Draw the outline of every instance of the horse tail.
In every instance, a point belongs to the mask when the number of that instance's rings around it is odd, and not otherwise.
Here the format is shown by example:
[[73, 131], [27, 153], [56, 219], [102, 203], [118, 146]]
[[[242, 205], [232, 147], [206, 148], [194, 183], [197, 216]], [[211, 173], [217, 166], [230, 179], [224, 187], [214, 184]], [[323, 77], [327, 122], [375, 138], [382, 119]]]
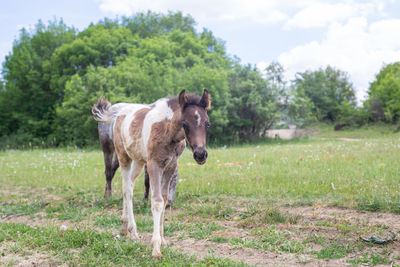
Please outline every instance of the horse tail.
[[108, 100], [104, 98], [99, 98], [98, 102], [92, 106], [92, 113], [95, 120], [101, 122], [113, 122], [115, 118], [115, 112], [110, 108], [112, 107]]

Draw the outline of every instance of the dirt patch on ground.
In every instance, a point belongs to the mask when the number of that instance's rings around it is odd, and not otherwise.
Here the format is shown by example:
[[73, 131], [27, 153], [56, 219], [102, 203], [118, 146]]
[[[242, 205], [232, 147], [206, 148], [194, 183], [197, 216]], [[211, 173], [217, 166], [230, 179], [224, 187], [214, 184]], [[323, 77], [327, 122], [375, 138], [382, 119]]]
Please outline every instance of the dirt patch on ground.
[[4, 185], [0, 190], [0, 196], [6, 197], [10, 196], [11, 198], [14, 197], [22, 197], [25, 199], [28, 197], [32, 199], [33, 198], [39, 197], [46, 201], [62, 201], [64, 200], [60, 197], [55, 195], [49, 194], [48, 190], [44, 188], [37, 187], [17, 186]]
[[[223, 258], [228, 258], [235, 261], [242, 262], [252, 265], [263, 266], [273, 266], [278, 262], [284, 266], [295, 265], [298, 260], [294, 254], [282, 254], [266, 251], [247, 248], [235, 248], [226, 243], [217, 243], [206, 240], [200, 240], [189, 238], [181, 239], [177, 237], [166, 237], [167, 242], [169, 242], [169, 247], [190, 255], [196, 256], [200, 258], [205, 258], [211, 256]], [[140, 242], [151, 247], [151, 241], [152, 233], [139, 233], [141, 240]]]
[[29, 251], [30, 250], [18, 251], [17, 252], [11, 247], [16, 243], [12, 242], [4, 242], [0, 244], [0, 252], [3, 256], [0, 257], [0, 266], [24, 266], [28, 267], [37, 266], [43, 267], [68, 266], [61, 261], [56, 259], [52, 256], [44, 253], [40, 253]]
[[386, 226], [394, 231], [400, 231], [400, 215], [389, 213], [365, 212], [355, 210], [335, 208], [336, 207], [327, 207], [305, 206], [298, 207], [281, 207], [281, 210], [295, 215], [300, 215], [303, 219], [301, 220], [312, 222], [321, 221], [328, 220], [326, 221], [338, 220], [345, 221], [351, 223], [365, 224], [372, 225], [382, 225]]
[[269, 138], [282, 139], [287, 140], [297, 138], [305, 137], [309, 137], [318, 131], [311, 129], [278, 129], [276, 130], [268, 130], [265, 132], [265, 136]]
[[338, 140], [348, 142], [355, 142], [362, 141], [362, 139], [356, 138], [338, 138]]
[[[228, 243], [218, 243], [205, 239], [199, 240], [187, 237], [179, 238], [179, 232], [174, 232], [173, 237], [165, 237], [170, 244], [169, 247], [188, 254], [203, 258], [211, 256], [225, 258], [258, 266], [301, 266], [342, 266], [351, 265], [347, 260], [361, 257], [364, 252], [370, 253], [383, 250], [385, 246], [371, 246], [361, 252], [350, 253], [340, 259], [320, 260], [314, 254], [306, 252], [302, 254], [284, 253], [244, 247], [238, 248]], [[385, 213], [376, 213], [330, 207], [314, 206], [302, 206], [298, 207], [279, 207], [280, 212], [300, 217], [296, 224], [275, 224], [278, 230], [291, 232], [290, 239], [295, 239], [304, 242], [310, 235], [323, 236], [330, 240], [336, 240], [340, 233], [337, 228], [325, 226], [320, 223], [327, 222], [334, 224], [346, 223], [357, 226], [369, 226], [378, 225], [389, 232], [400, 232], [400, 215]], [[84, 227], [89, 227], [100, 232], [111, 231], [115, 237], [120, 235], [119, 229], [107, 230], [99, 227], [95, 227], [90, 219], [76, 223], [62, 220], [45, 218], [46, 213], [36, 213], [35, 216], [27, 216], [13, 215], [0, 219], [1, 222], [23, 223], [32, 226], [46, 226], [50, 225], [60, 227], [64, 226], [68, 229], [76, 229]], [[224, 228], [216, 231], [212, 235], [223, 237], [228, 240], [232, 238], [258, 238], [250, 229], [241, 227], [239, 222], [229, 219], [220, 221], [212, 220]], [[32, 264], [39, 263], [34, 266], [55, 266], [48, 256], [38, 253], [34, 253], [26, 258], [18, 255], [5, 259], [9, 262], [13, 260], [25, 266], [32, 266]], [[152, 233], [143, 232], [139, 229], [140, 242], [145, 245], [150, 246]], [[358, 232], [355, 231], [346, 236], [346, 242], [360, 242]], [[394, 249], [389, 255], [393, 259], [393, 253], [400, 251], [400, 241], [396, 240], [389, 245]], [[165, 218], [174, 217], [185, 211], [181, 210], [176, 210], [171, 214], [167, 213]], [[320, 250], [322, 246], [312, 243], [306, 250]], [[271, 227], [267, 224], [261, 227]]]

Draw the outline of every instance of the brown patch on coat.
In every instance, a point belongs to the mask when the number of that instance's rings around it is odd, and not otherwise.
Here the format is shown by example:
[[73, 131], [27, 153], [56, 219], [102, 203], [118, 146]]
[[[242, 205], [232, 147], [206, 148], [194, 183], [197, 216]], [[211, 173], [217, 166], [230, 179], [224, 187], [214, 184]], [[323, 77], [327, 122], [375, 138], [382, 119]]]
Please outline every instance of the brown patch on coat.
[[114, 143], [115, 149], [117, 153], [119, 162], [121, 166], [121, 167], [125, 168], [131, 165], [131, 160], [129, 156], [126, 152], [124, 146], [124, 140], [122, 134], [122, 126], [123, 122], [126, 117], [126, 115], [120, 115], [122, 116], [118, 116], [115, 122], [114, 127]]
[[[177, 142], [173, 141], [173, 136], [169, 133], [176, 131], [178, 127], [177, 128], [174, 122], [174, 118], [170, 121], [166, 119], [160, 122], [155, 123], [152, 125], [151, 134], [148, 145], [148, 149], [149, 153], [148, 158], [149, 160], [153, 160], [158, 163], [161, 168], [165, 168], [170, 165], [171, 169], [172, 168], [176, 167], [177, 161], [180, 156], [183, 152], [186, 144], [184, 139]], [[172, 150], [176, 153], [171, 153]]]
[[142, 108], [134, 113], [134, 118], [132, 122], [129, 127], [129, 133], [132, 140], [140, 139], [141, 137], [142, 130], [144, 119], [146, 115], [150, 110], [149, 108]]
[[136, 161], [143, 162], [141, 163], [145, 164], [146, 160], [140, 156], [142, 153], [130, 153], [130, 151], [140, 151], [143, 149], [142, 144], [142, 132], [143, 124], [146, 114], [152, 109], [148, 108], [142, 108], [134, 113], [134, 118], [131, 123], [129, 127], [129, 134], [132, 141], [130, 145], [126, 147], [127, 151], [128, 154], [129, 152], [130, 157]]
[[169, 99], [167, 103], [170, 108], [175, 112], [176, 110], [180, 109], [180, 107], [179, 102], [177, 97], [176, 97]]

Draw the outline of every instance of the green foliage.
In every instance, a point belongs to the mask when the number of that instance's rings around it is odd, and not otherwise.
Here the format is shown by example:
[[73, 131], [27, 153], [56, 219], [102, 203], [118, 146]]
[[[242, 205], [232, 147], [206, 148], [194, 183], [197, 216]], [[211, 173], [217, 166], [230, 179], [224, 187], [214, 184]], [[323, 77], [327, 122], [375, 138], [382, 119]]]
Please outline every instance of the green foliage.
[[369, 92], [369, 99], [366, 103], [366, 107], [371, 115], [371, 119], [374, 121], [382, 120], [384, 116], [385, 121], [390, 123], [398, 121], [400, 117], [400, 62], [396, 62], [396, 63], [385, 65], [380, 71], [376, 77], [376, 80], [370, 85]]
[[279, 119], [278, 90], [266, 80], [262, 78], [258, 72], [250, 66], [243, 66], [236, 64], [233, 72], [229, 75], [230, 95], [228, 106], [228, 119], [229, 117], [228, 129], [234, 133], [232, 137], [236, 141], [249, 139], [254, 140], [256, 139], [269, 128]]
[[52, 64], [51, 63], [51, 58], [55, 50], [62, 45], [72, 42], [75, 38], [75, 29], [66, 26], [61, 19], [60, 21], [51, 21], [47, 27], [40, 21], [32, 32], [22, 29], [20, 33], [19, 39], [14, 42], [12, 52], [7, 56], [3, 66], [3, 75], [5, 82], [4, 90], [0, 92], [0, 123], [1, 127], [0, 136], [8, 135], [18, 133], [29, 133], [34, 138], [44, 139], [50, 134], [52, 130], [51, 126], [54, 119], [55, 104], [60, 100], [60, 92], [50, 86]]
[[183, 89], [200, 94], [205, 87], [212, 93], [212, 109], [209, 114], [212, 125], [210, 132], [210, 141], [215, 142], [255, 139], [279, 117], [279, 108], [277, 104], [277, 92], [259, 72], [249, 66], [242, 66], [226, 54], [224, 43], [213, 35], [211, 31], [205, 29], [200, 33], [196, 33], [194, 19], [179, 12], [165, 15], [148, 12], [115, 20], [105, 19], [79, 33], [60, 22], [52, 22], [46, 27], [40, 22], [31, 34], [23, 30], [19, 39], [14, 44], [13, 51], [6, 59], [4, 66], [5, 89], [0, 91], [0, 148], [24, 145], [29, 143], [35, 146], [42, 144], [87, 146], [97, 143], [97, 134], [96, 123], [92, 118], [90, 109], [100, 96], [108, 98], [111, 103], [122, 102], [151, 103], [160, 98], [167, 96], [175, 96]]
[[307, 71], [302, 73], [298, 73], [294, 82], [294, 90], [292, 93], [294, 98], [290, 105], [290, 114], [294, 115], [295, 119], [304, 119], [308, 122], [313, 120], [322, 121], [336, 122], [340, 120], [347, 120], [345, 117], [349, 111], [354, 111], [356, 106], [355, 99], [355, 93], [352, 85], [346, 73], [328, 66], [324, 69], [321, 68], [315, 71]]
[[[147, 38], [162, 35], [169, 32], [176, 30], [183, 32], [195, 32], [195, 28], [196, 21], [189, 15], [183, 16], [182, 12], [175, 12], [177, 13], [170, 12], [166, 15], [159, 14], [149, 11], [146, 13], [139, 13], [131, 17], [122, 17], [121, 24], [131, 30], [132, 33], [137, 35], [142, 38]], [[107, 26], [107, 20], [103, 23]]]
[[302, 126], [303, 125], [309, 124], [317, 121], [317, 119], [314, 113], [313, 112], [315, 109], [314, 103], [307, 97], [298, 93], [294, 90], [290, 96], [289, 95], [288, 111], [288, 115], [290, 119], [290, 122], [297, 124]]

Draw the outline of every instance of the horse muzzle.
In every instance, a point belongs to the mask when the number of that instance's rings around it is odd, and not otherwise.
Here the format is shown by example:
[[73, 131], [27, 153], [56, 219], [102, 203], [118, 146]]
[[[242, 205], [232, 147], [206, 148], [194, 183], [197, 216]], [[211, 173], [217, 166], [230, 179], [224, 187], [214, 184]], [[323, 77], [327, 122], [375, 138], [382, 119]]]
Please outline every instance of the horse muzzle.
[[193, 156], [195, 160], [199, 165], [202, 165], [207, 162], [206, 161], [208, 156], [208, 154], [205, 148], [196, 148], [194, 151]]

